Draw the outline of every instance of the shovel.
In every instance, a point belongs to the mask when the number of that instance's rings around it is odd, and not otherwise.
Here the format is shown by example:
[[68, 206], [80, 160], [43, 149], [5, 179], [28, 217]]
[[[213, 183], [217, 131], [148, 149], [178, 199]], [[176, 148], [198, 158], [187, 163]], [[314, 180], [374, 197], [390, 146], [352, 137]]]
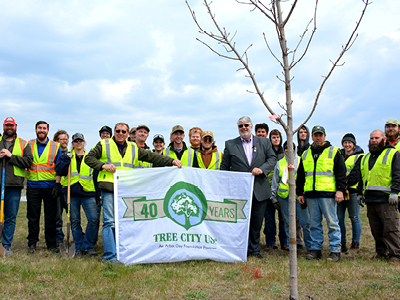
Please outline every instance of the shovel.
[[5, 160], [3, 157], [2, 179], [1, 188], [1, 195], [0, 214], [0, 256], [4, 258], [5, 256], [5, 250], [2, 244], [1, 238], [2, 236], [3, 227], [4, 219], [4, 202], [5, 176]]
[[60, 246], [61, 255], [65, 257], [71, 258], [74, 257], [75, 253], [75, 243], [73, 242], [70, 243], [69, 240], [71, 224], [70, 223], [70, 196], [71, 192], [70, 192], [71, 172], [71, 165], [69, 165], [68, 170], [68, 176], [67, 197], [67, 235], [66, 242], [62, 243]]

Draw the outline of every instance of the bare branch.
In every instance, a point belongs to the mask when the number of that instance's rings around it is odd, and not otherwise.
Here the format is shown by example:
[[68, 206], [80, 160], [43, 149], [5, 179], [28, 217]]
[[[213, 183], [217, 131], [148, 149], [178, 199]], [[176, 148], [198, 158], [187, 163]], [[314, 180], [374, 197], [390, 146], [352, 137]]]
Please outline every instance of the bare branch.
[[288, 21], [290, 18], [292, 14], [297, 3], [297, 0], [295, 0], [295, 1], [292, 6], [291, 9], [288, 14], [282, 25], [283, 26], [285, 26]]
[[331, 68], [329, 72], [325, 77], [322, 83], [318, 92], [311, 111], [309, 115], [306, 119], [293, 133], [297, 132], [304, 124], [308, 122], [315, 110], [320, 96], [323, 88], [325, 84], [331, 75], [336, 66], [340, 66], [339, 62], [340, 60], [343, 56], [350, 48], [353, 44], [355, 39], [357, 36], [356, 32], [364, 16], [366, 10], [371, 1], [368, 0], [362, 0], [365, 5], [360, 17], [355, 28], [352, 33], [346, 44], [342, 49], [338, 57]]
[[[316, 20], [317, 14], [318, 0], [316, 0], [316, 2], [314, 12], [314, 17], [307, 26], [305, 31], [304, 31], [303, 35], [300, 40], [294, 52], [293, 57], [292, 64], [291, 62], [290, 69], [291, 69], [299, 62], [300, 62], [307, 52], [315, 33], [317, 29]], [[312, 20], [314, 20], [314, 27], [307, 44], [305, 49], [299, 59], [295, 62], [294, 63], [295, 53], [302, 40], [304, 36], [304, 35], [308, 29], [308, 27]]]
[[270, 47], [266, 38], [265, 32], [264, 34], [263, 32], [264, 40], [265, 42], [267, 47], [271, 54], [277, 61], [281, 66], [283, 69], [283, 65], [282, 63], [275, 55]]

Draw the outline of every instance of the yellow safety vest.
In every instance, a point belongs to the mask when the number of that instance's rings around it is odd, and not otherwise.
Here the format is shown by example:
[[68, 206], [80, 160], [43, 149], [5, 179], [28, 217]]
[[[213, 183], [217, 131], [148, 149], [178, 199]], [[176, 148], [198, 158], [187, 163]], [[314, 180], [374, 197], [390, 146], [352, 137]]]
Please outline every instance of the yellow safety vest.
[[[282, 198], [287, 198], [289, 195], [289, 179], [287, 182], [285, 186], [282, 180], [283, 174], [285, 170], [288, 165], [287, 163], [286, 156], [279, 160], [279, 176], [280, 180], [277, 191], [277, 195], [278, 195]], [[297, 177], [297, 172], [295, 175], [295, 180]], [[298, 156], [297, 161], [301, 160], [300, 159]]]
[[201, 157], [201, 153], [199, 152], [197, 152], [197, 156], [199, 167], [205, 169], [209, 169], [220, 170], [220, 168], [222, 160], [222, 153], [219, 151], [215, 151], [217, 152], [213, 152], [212, 155], [211, 161], [208, 167], [206, 168], [204, 163]]
[[[134, 142], [127, 141], [127, 146], [126, 151], [124, 157], [122, 157], [119, 151], [118, 147], [113, 139], [105, 139], [101, 140], [102, 150], [102, 155], [99, 160], [107, 164], [112, 164], [118, 169], [125, 169], [134, 168], [139, 166], [138, 155], [138, 147]], [[99, 182], [114, 182], [114, 173], [107, 171], [103, 169], [103, 170], [99, 172], [98, 179]]]
[[380, 154], [371, 170], [369, 170], [369, 159], [371, 154], [369, 152], [363, 159], [361, 165], [361, 169], [363, 184], [363, 195], [367, 190], [376, 191], [380, 191], [389, 194], [391, 193], [392, 179], [392, 161], [395, 154], [397, 150], [390, 148], [386, 149]]
[[[76, 155], [75, 150], [72, 150], [71, 164], [71, 180], [70, 182], [71, 186], [76, 183], [79, 182], [83, 188], [84, 192], [94, 192], [95, 188], [93, 180], [93, 169], [87, 165], [84, 161], [84, 159], [88, 152], [84, 151], [85, 152], [80, 167], [80, 171], [77, 170]], [[66, 187], [68, 184], [68, 178], [67, 176], [63, 176], [61, 180], [62, 187]]]
[[[345, 160], [346, 170], [346, 176], [348, 176], [353, 168], [356, 162], [360, 156], [364, 156], [364, 154], [355, 154], [357, 155], [352, 155], [346, 158], [348, 159]], [[358, 183], [354, 185], [349, 187], [350, 188], [356, 189], [358, 185]]]
[[[193, 163], [195, 152], [192, 148], [188, 147], [184, 152], [180, 160], [181, 161], [183, 166], [190, 167], [194, 166], [193, 165]], [[174, 160], [178, 160], [177, 156], [175, 152], [170, 150], [170, 147], [167, 147], [167, 148], [163, 150], [163, 155], [168, 156], [174, 159]]]
[[41, 156], [39, 157], [37, 149], [37, 140], [33, 139], [28, 142], [32, 152], [33, 156], [33, 162], [30, 168], [27, 169], [27, 180], [34, 181], [51, 181], [56, 180], [55, 164], [55, 160], [58, 150], [60, 146], [59, 143], [49, 140]]
[[399, 140], [397, 140], [394, 145], [395, 149], [400, 152], [400, 144]]
[[[148, 162], [142, 161], [139, 160], [138, 163], [139, 161], [139, 166], [143, 168], [150, 168], [154, 165], [153, 164]], [[151, 149], [149, 148], [147, 149], [141, 148], [147, 151], [151, 151]], [[139, 149], [139, 146], [138, 147]]]
[[[24, 149], [27, 145], [26, 141], [22, 139], [17, 137], [15, 140], [13, 149], [12, 154], [18, 156], [23, 157], [23, 155]], [[15, 176], [24, 177], [25, 177], [25, 169], [23, 169], [15, 165], [13, 165], [14, 173]], [[0, 141], [2, 141], [2, 136], [0, 136]]]
[[304, 153], [303, 151], [302, 158], [305, 175], [305, 183], [304, 190], [305, 192], [312, 191], [336, 192], [336, 183], [335, 176], [333, 172], [334, 164], [334, 158], [339, 150], [337, 147], [331, 146], [324, 149], [318, 158], [316, 164], [316, 169], [314, 169], [314, 160], [310, 146]]

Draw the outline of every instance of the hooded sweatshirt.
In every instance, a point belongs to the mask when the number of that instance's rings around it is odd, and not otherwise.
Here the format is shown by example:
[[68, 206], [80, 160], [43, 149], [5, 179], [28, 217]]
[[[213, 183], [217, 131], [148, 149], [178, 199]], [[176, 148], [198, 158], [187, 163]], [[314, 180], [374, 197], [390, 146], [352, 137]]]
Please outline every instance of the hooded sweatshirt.
[[310, 146], [309, 141], [310, 133], [308, 127], [304, 126], [306, 128], [307, 132], [307, 136], [303, 146], [300, 145], [299, 132], [298, 130], [297, 135], [297, 139], [298, 143], [297, 150], [297, 155], [300, 156], [301, 156], [304, 151]]
[[[205, 151], [202, 146], [201, 144], [198, 151], [201, 154], [201, 158], [206, 168], [210, 165], [212, 158], [213, 153], [217, 152], [217, 146], [213, 145], [211, 150], [207, 153]], [[222, 156], [223, 158], [223, 153]]]
[[[277, 161], [278, 161], [284, 157], [285, 155], [282, 145], [282, 137], [281, 135], [280, 143], [278, 147], [278, 150], [276, 150], [274, 145], [273, 144], [272, 146], [273, 152], [274, 150], [276, 157], [277, 155]], [[271, 142], [271, 144], [272, 144], [271, 133], [269, 134], [269, 138]]]

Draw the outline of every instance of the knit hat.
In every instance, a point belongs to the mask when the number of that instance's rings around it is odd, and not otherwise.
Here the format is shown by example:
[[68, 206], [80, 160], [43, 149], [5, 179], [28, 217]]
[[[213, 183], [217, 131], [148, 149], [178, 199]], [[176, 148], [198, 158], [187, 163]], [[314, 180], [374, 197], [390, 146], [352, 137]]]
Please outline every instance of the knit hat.
[[349, 141], [353, 143], [356, 147], [356, 140], [355, 136], [351, 133], [348, 133], [344, 135], [342, 139], [341, 144], [342, 144], [342, 146], [345, 141]]

